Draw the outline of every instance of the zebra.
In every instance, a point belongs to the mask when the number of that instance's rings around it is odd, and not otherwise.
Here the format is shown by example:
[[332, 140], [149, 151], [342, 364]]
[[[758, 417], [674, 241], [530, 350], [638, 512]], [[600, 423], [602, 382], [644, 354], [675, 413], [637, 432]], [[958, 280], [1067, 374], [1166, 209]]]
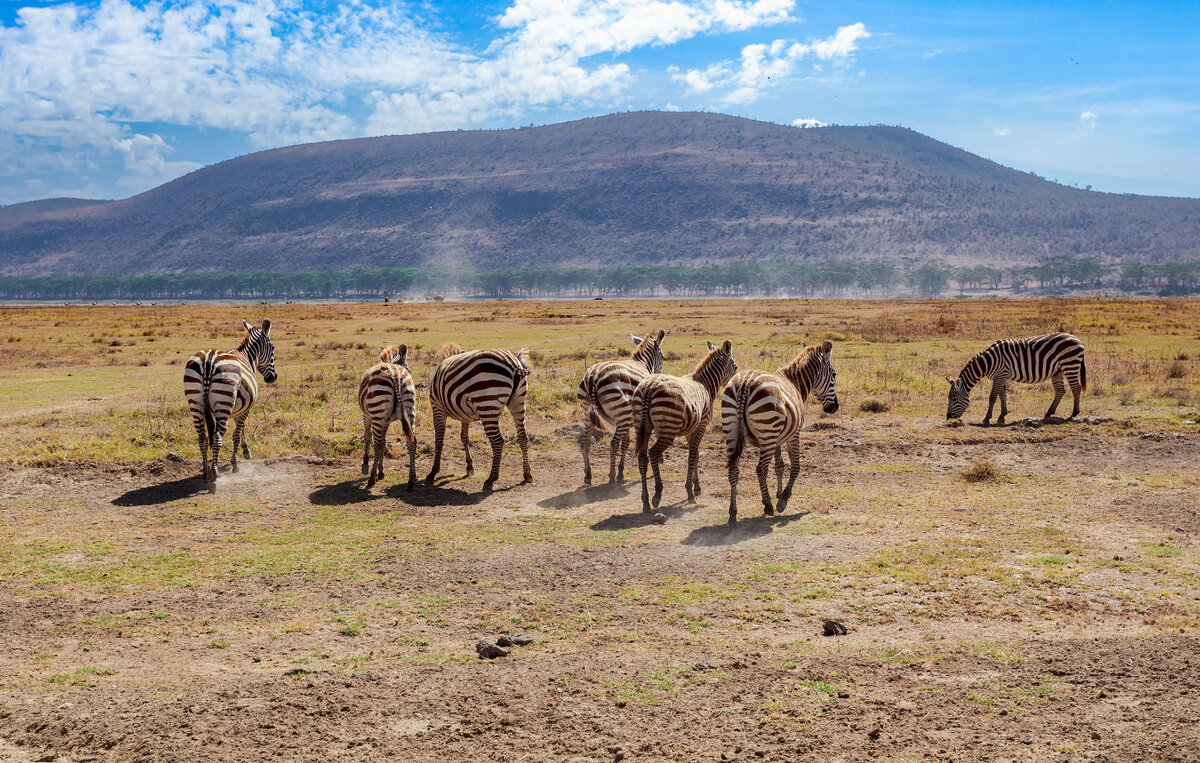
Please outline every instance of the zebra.
[[447, 418], [462, 421], [461, 438], [465, 453], [468, 477], [474, 473], [469, 444], [469, 426], [472, 421], [481, 421], [492, 448], [492, 468], [482, 490], [491, 491], [499, 475], [503, 439], [500, 432], [499, 419], [503, 408], [507, 407], [511, 413], [516, 427], [516, 436], [522, 455], [524, 484], [532, 481], [528, 452], [528, 440], [524, 425], [527, 378], [532, 368], [525, 358], [525, 348], [516, 354], [500, 349], [468, 351], [455, 344], [448, 344], [439, 351], [440, 361], [430, 385], [430, 398], [435, 436], [433, 466], [425, 481], [431, 485], [439, 472]]
[[[362, 473], [369, 476], [366, 487], [370, 488], [384, 476], [384, 460], [386, 452], [386, 438], [391, 422], [399, 419], [406, 442], [409, 458], [409, 476], [407, 489], [412, 492], [416, 483], [415, 461], [417, 444], [414, 433], [415, 423], [415, 387], [408, 364], [408, 347], [402, 344], [398, 347], [393, 345], [385, 347], [379, 352], [379, 363], [365, 372], [359, 386], [358, 398], [364, 425], [364, 452], [362, 464]], [[373, 467], [368, 468], [373, 443], [375, 456]]]
[[1052, 418], [1069, 384], [1073, 397], [1073, 409], [1069, 419], [1074, 419], [1080, 413], [1080, 395], [1088, 389], [1083, 343], [1076, 337], [1065, 332], [1046, 335], [998, 341], [968, 361], [957, 379], [945, 377], [950, 384], [947, 413], [947, 420], [961, 419], [969, 405], [971, 389], [984, 378], [992, 378], [988, 410], [982, 424], [989, 426], [997, 396], [1001, 402], [1001, 412], [996, 424], [1003, 425], [1008, 412], [1006, 396], [1008, 382], [1036, 383], [1051, 379], [1056, 394], [1042, 421], [1048, 422]]
[[584, 485], [590, 485], [592, 480], [590, 453], [591, 446], [607, 429], [609, 423], [614, 426], [614, 434], [610, 444], [610, 462], [609, 483], [624, 482], [625, 457], [629, 444], [629, 430], [632, 420], [631, 398], [636, 387], [649, 375], [661, 372], [663, 357], [661, 347], [666, 332], [661, 330], [655, 335], [647, 334], [645, 339], [631, 334], [632, 341], [638, 347], [630, 359], [599, 362], [588, 368], [578, 388], [577, 399], [586, 412], [586, 422], [578, 440], [582, 451], [584, 463]]
[[[659, 469], [663, 453], [678, 436], [686, 436], [688, 441], [688, 462], [685, 483], [689, 503], [701, 493], [698, 475], [699, 446], [711, 417], [714, 400], [719, 390], [738, 370], [732, 355], [730, 341], [726, 340], [719, 348], [708, 342], [709, 353], [689, 376], [680, 377], [663, 374], [649, 375], [635, 390], [632, 402], [632, 416], [636, 426], [635, 452], [638, 458], [642, 487], [642, 505], [644, 513], [659, 506], [663, 487]], [[647, 490], [647, 463], [653, 466], [655, 489], [652, 501]], [[653, 446], [646, 448], [652, 430], [658, 434]]]
[[[811, 391], [820, 400], [825, 413], [832, 414], [838, 411], [839, 403], [836, 391], [836, 372], [831, 363], [832, 342], [826, 340], [821, 346], [802, 346], [802, 351], [788, 364], [773, 374], [757, 370], [738, 372], [725, 387], [721, 402], [722, 426], [725, 437], [730, 487], [729, 523], [737, 523], [736, 491], [739, 475], [738, 461], [747, 442], [760, 450], [756, 471], [765, 514], [784, 513], [799, 472], [800, 432], [804, 422], [805, 402]], [[771, 455], [775, 458], [777, 507], [773, 507], [767, 484]], [[783, 465], [782, 448], [786, 444], [790, 469], [786, 489], [783, 484]]]
[[[264, 318], [260, 328], [243, 321], [246, 333], [238, 347], [228, 351], [207, 350], [196, 353], [184, 365], [184, 390], [197, 434], [203, 465], [203, 478], [210, 492], [215, 492], [220, 448], [230, 417], [235, 423], [233, 435], [232, 472], [238, 472], [237, 460], [239, 445], [247, 461], [251, 456], [244, 434], [245, 420], [259, 392], [255, 372], [261, 373], [266, 383], [273, 384], [277, 379], [274, 363], [274, 346], [270, 337], [271, 323]], [[208, 453], [210, 446], [212, 455], [210, 463]]]

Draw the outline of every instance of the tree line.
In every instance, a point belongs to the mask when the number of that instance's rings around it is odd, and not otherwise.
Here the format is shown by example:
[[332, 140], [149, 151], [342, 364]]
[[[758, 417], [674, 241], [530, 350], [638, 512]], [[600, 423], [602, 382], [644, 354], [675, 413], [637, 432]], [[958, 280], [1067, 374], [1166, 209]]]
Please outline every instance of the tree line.
[[293, 299], [420, 299], [437, 293], [461, 298], [630, 297], [885, 297], [904, 296], [937, 297], [952, 293], [990, 293], [1006, 289], [1014, 293], [1062, 293], [1087, 289], [1168, 295], [1200, 294], [1200, 262], [1106, 264], [1096, 257], [1052, 257], [1034, 266], [1004, 269], [987, 266], [951, 267], [938, 262], [866, 260], [807, 263], [743, 261], [701, 266], [639, 265], [597, 268], [538, 266], [484, 270], [459, 270], [444, 268], [392, 268], [337, 271], [252, 271], [161, 274], [130, 276], [0, 276], [0, 299], [68, 301], [202, 299], [288, 300]]

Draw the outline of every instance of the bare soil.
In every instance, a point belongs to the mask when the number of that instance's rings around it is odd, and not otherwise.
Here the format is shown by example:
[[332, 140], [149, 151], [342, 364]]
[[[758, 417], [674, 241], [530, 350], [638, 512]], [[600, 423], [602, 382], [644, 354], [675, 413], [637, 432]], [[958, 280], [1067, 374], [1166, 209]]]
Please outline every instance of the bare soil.
[[[479, 760], [496, 761], [965, 759], [970, 760], [1200, 760], [1200, 602], [1196, 586], [1200, 435], [1092, 436], [1081, 423], [1031, 430], [926, 427], [920, 439], [883, 417], [808, 433], [797, 494], [784, 516], [762, 517], [751, 463], [743, 464], [738, 525], [725, 525], [728, 486], [714, 436], [704, 451], [700, 505], [682, 504], [683, 450], [670, 452], [662, 526], [639, 510], [635, 464], [624, 487], [581, 488], [579, 455], [568, 436], [547, 437], [536, 447], [533, 484], [518, 486], [519, 460], [510, 448], [496, 493], [479, 494], [481, 477], [453, 477], [462, 457], [451, 445], [446, 480], [405, 493], [402, 459], [391, 460], [386, 481], [368, 493], [354, 460], [299, 458], [252, 462], [237, 475], [224, 475], [217, 496], [201, 493], [194, 462], [84, 463], [47, 468], [0, 467], [0, 531], [7, 543], [0, 580], [0, 760]], [[494, 661], [475, 658], [475, 643], [505, 632], [528, 633], [536, 641]], [[990, 461], [1003, 476], [993, 485], [969, 485], [960, 472], [978, 459]], [[843, 621], [847, 636], [822, 637], [824, 619]]]

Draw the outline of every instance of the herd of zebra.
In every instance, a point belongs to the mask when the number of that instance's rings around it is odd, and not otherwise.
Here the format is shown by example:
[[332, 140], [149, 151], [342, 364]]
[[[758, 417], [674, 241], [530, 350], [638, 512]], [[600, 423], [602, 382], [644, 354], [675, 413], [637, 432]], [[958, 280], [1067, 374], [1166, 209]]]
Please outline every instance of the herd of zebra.
[[[685, 486], [689, 502], [700, 494], [698, 450], [720, 393], [721, 425], [725, 440], [730, 491], [729, 522], [737, 521], [738, 463], [746, 444], [758, 450], [756, 471], [765, 514], [784, 512], [800, 470], [800, 436], [807, 398], [814, 396], [827, 414], [839, 410], [831, 342], [804, 347], [792, 361], [775, 372], [737, 369], [730, 340], [718, 346], [708, 343], [708, 353], [688, 376], [662, 374], [664, 330], [644, 337], [632, 336], [636, 349], [629, 359], [602, 361], [587, 368], [576, 395], [587, 416], [579, 437], [586, 486], [592, 483], [590, 446], [610, 429], [609, 483], [621, 482], [632, 429], [641, 478], [643, 511], [649, 512], [660, 505], [663, 487], [660, 471], [663, 454], [677, 438], [687, 438], [688, 452]], [[523, 350], [515, 354], [503, 349], [467, 350], [453, 343], [440, 348], [429, 391], [435, 439], [432, 468], [424, 481], [432, 485], [440, 469], [447, 419], [459, 421], [468, 477], [474, 472], [469, 446], [469, 425], [480, 421], [493, 450], [491, 469], [482, 489], [490, 491], [498, 479], [503, 445], [499, 421], [504, 408], [511, 412], [522, 457], [524, 483], [532, 480], [524, 418], [531, 366]], [[204, 482], [215, 493], [219, 454], [229, 421], [234, 422], [231, 468], [236, 473], [239, 446], [245, 459], [251, 455], [244, 434], [245, 420], [258, 394], [257, 371], [269, 385], [276, 380], [270, 320], [256, 326], [242, 322], [246, 333], [237, 348], [223, 352], [208, 350], [197, 353], [185, 363], [184, 386], [202, 457]], [[985, 425], [990, 424], [997, 397], [1002, 402], [998, 425], [1007, 417], [1007, 383], [1052, 381], [1055, 397], [1044, 418], [1052, 418], [1069, 385], [1074, 401], [1071, 419], [1079, 415], [1081, 394], [1087, 387], [1083, 344], [1071, 334], [1061, 333], [997, 342], [972, 358], [950, 384], [946, 419], [960, 419], [967, 409], [971, 389], [984, 378], [993, 380]], [[358, 397], [364, 424], [362, 472], [369, 488], [384, 476], [387, 432], [392, 421], [399, 421], [407, 447], [409, 467], [408, 490], [416, 488], [416, 391], [405, 345], [385, 347], [360, 381]], [[775, 505], [767, 484], [772, 458], [776, 469]], [[651, 497], [647, 482], [647, 470], [653, 470], [654, 491]], [[786, 448], [789, 461], [785, 487], [783, 453]]]

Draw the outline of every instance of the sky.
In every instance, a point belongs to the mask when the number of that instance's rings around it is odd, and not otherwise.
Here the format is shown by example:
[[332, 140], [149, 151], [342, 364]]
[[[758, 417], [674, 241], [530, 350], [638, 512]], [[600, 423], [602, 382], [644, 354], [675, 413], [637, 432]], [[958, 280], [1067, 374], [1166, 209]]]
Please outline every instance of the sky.
[[625, 110], [703, 110], [805, 127], [827, 124], [899, 124], [1006, 165], [1070, 185], [1109, 192], [1200, 197], [1200, 1], [1070, 2], [885, 0], [537, 0], [388, 2], [384, 0], [23, 0], [0, 0], [0, 205], [53, 196], [125, 198], [209, 164], [254, 151], [298, 143], [364, 136], [552, 123]]

